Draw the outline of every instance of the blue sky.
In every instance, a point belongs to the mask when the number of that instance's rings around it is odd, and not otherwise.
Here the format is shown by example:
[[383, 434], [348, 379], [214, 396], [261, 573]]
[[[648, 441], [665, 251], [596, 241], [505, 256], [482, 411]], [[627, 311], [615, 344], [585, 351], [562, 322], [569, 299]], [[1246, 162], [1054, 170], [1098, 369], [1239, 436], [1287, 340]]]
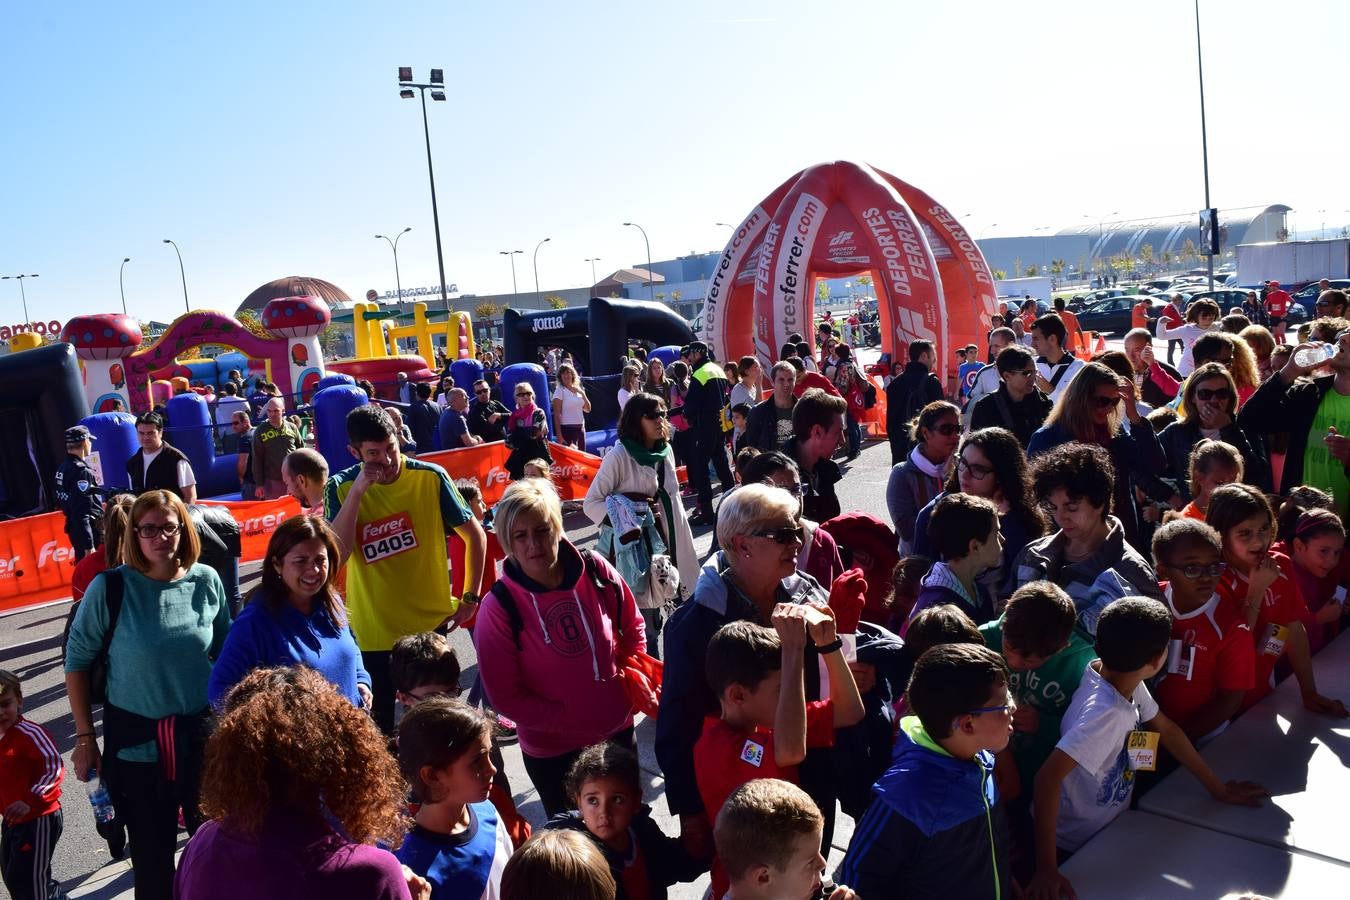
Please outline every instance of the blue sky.
[[[1023, 3], [779, 2], [587, 3], [131, 3], [8, 4], [0, 14], [3, 204], [0, 219], [0, 274], [40, 273], [27, 292], [34, 319], [118, 310], [118, 267], [125, 256], [128, 309], [143, 318], [166, 318], [183, 309], [177, 261], [163, 237], [182, 247], [192, 306], [232, 309], [255, 286], [288, 273], [326, 277], [355, 296], [394, 285], [389, 246], [372, 235], [414, 228], [399, 244], [404, 286], [435, 284], [437, 277], [420, 108], [398, 97], [396, 67], [445, 68], [449, 101], [429, 107], [447, 278], [473, 294], [510, 290], [510, 268], [498, 250], [516, 249], [521, 289], [531, 286], [530, 254], [539, 239], [543, 289], [590, 284], [589, 256], [605, 271], [645, 258], [641, 235], [621, 222], [644, 224], [656, 259], [720, 248], [728, 233], [714, 222], [736, 221], [788, 174], [834, 157], [868, 161], [931, 192], [979, 234], [1017, 234], [1115, 211], [1120, 218], [1194, 210], [1203, 206], [1192, 8], [1185, 0], [1143, 0], [1129, 5], [1042, 0]], [[1339, 109], [1350, 21], [1346, 3], [1203, 1], [1212, 190], [1215, 206], [1289, 203], [1299, 230], [1350, 222], [1350, 182], [1343, 173], [1350, 122]], [[0, 321], [19, 322], [17, 287], [0, 282]]]

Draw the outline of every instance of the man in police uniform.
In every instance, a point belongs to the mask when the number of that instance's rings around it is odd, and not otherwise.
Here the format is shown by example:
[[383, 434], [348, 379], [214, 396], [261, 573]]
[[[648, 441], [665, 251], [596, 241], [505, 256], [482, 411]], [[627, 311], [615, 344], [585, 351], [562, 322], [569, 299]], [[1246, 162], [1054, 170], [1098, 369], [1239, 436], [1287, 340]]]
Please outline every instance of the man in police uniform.
[[86, 426], [75, 426], [65, 431], [67, 457], [55, 473], [55, 491], [57, 502], [66, 519], [65, 530], [71, 542], [77, 562], [102, 543], [102, 495], [95, 473], [86, 460], [92, 452], [92, 437]]

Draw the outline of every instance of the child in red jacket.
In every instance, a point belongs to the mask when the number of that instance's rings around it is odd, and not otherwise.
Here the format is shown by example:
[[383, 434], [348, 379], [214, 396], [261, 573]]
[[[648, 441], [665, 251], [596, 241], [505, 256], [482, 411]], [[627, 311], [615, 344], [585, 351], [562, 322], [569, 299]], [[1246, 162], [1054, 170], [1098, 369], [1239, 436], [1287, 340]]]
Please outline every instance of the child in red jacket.
[[21, 685], [17, 675], [0, 669], [0, 815], [4, 816], [0, 830], [0, 875], [14, 900], [43, 900], [64, 896], [51, 874], [52, 853], [62, 831], [61, 792], [60, 787], [64, 772], [63, 760], [45, 728], [23, 718]]

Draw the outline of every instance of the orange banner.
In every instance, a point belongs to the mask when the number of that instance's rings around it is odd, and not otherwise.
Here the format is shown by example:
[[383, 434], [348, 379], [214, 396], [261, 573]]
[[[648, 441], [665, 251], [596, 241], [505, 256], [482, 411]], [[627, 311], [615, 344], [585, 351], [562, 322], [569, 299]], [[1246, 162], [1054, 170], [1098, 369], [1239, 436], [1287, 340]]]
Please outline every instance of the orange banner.
[[74, 569], [74, 552], [64, 531], [65, 521], [63, 514], [57, 512], [0, 522], [0, 612], [6, 612], [70, 596], [70, 582]]
[[226, 508], [240, 525], [241, 537], [241, 563], [263, 560], [272, 534], [285, 519], [300, 513], [300, 507], [295, 499], [288, 496], [272, 500], [254, 501], [201, 501], [205, 505], [220, 506]]
[[[484, 502], [489, 506], [496, 505], [510, 483], [505, 464], [510, 451], [502, 441], [474, 446], [417, 455], [419, 460], [436, 464], [445, 469], [452, 479], [475, 479], [483, 493]], [[601, 457], [551, 442], [548, 447], [553, 458], [552, 480], [563, 500], [582, 500], [600, 467]]]

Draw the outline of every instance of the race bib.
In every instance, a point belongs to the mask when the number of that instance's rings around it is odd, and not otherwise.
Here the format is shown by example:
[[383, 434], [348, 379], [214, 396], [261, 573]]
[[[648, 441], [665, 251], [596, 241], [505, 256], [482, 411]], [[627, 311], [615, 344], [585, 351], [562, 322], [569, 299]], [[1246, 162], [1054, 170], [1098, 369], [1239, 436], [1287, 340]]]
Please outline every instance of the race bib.
[[1287, 626], [1271, 624], [1268, 629], [1262, 644], [1262, 654], [1277, 657], [1282, 653], [1287, 641], [1289, 630]]
[[1173, 639], [1169, 645], [1168, 659], [1166, 672], [1170, 675], [1176, 675], [1190, 682], [1192, 675], [1196, 652], [1194, 644], [1187, 646], [1182, 639]]
[[1136, 772], [1156, 770], [1160, 733], [1141, 730], [1135, 730], [1130, 732], [1127, 743], [1127, 750], [1131, 769]]
[[410, 514], [404, 512], [382, 519], [364, 524], [361, 529], [360, 542], [362, 557], [367, 564], [372, 564], [416, 548], [418, 544], [417, 537], [412, 525]]
[[740, 759], [744, 762], [759, 768], [762, 764], [765, 751], [764, 745], [751, 739], [747, 739], [740, 754]]

